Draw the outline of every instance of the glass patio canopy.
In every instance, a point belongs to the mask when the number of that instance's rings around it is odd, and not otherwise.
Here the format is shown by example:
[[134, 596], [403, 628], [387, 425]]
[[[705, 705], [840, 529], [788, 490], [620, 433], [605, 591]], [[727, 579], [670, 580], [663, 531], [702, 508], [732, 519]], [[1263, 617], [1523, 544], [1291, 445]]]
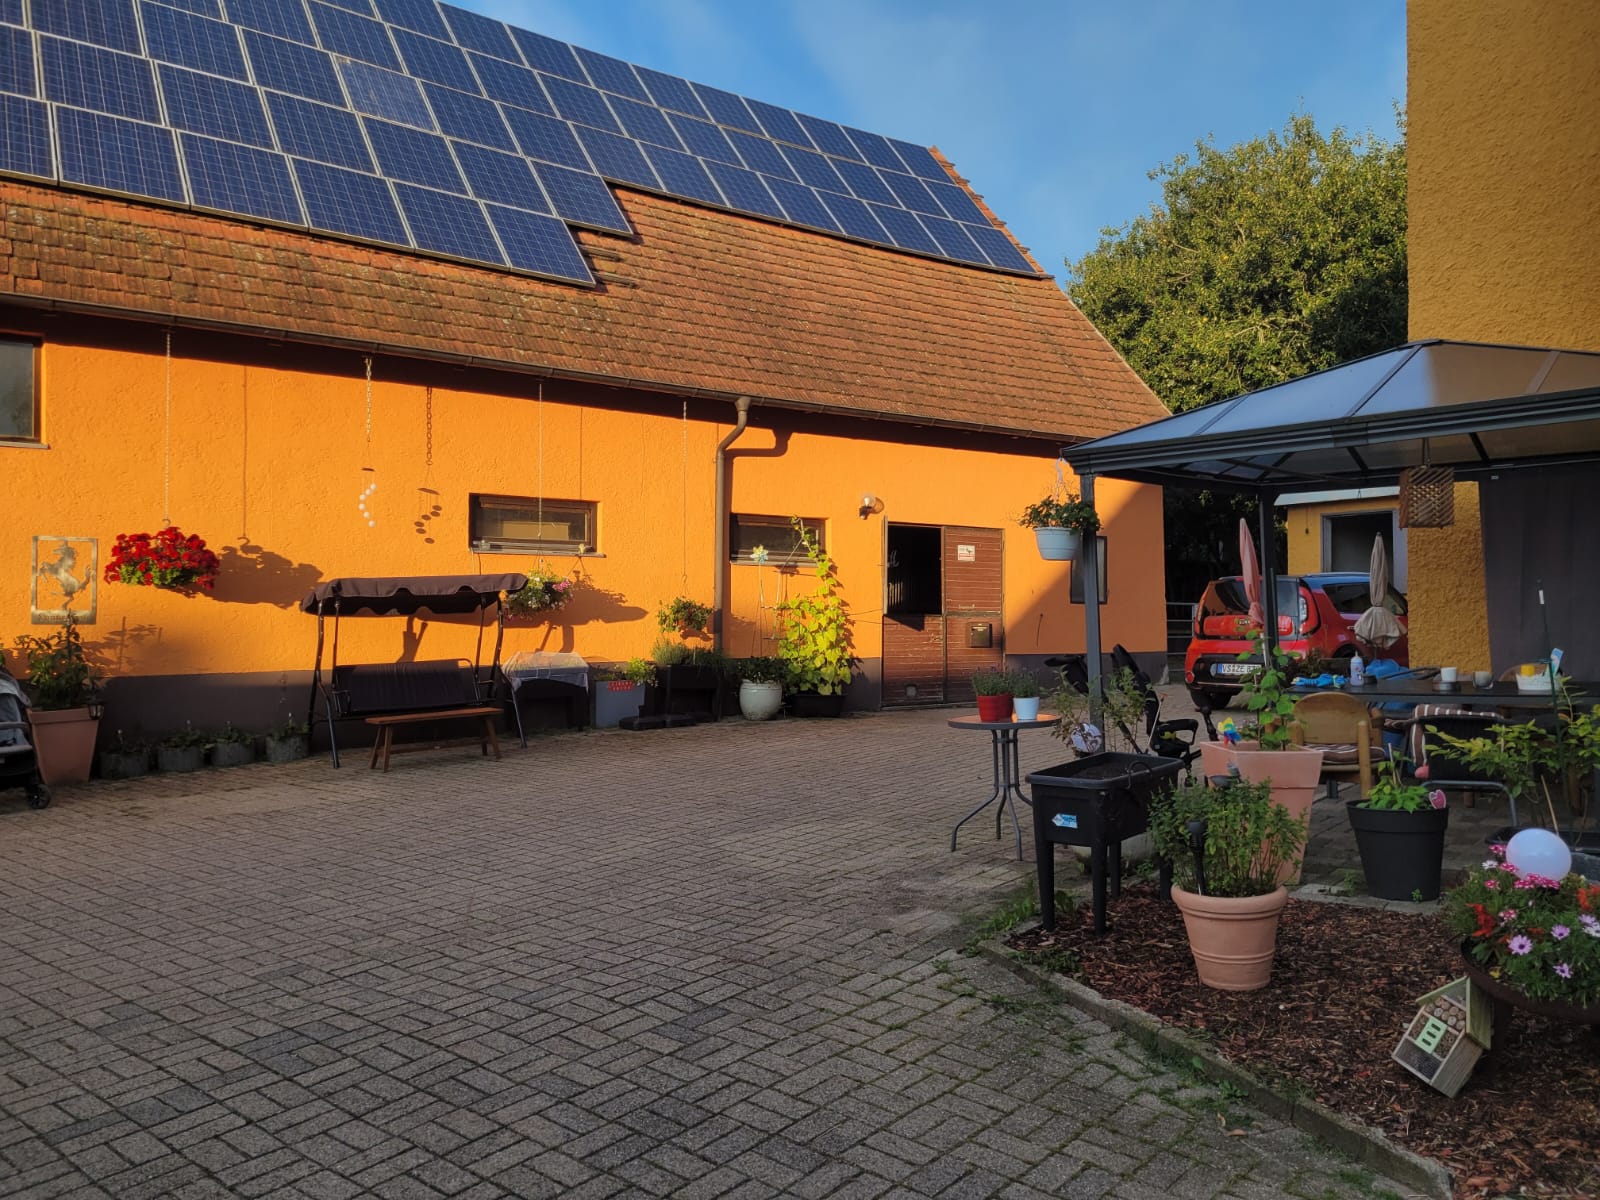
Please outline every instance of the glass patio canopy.
[[1349, 487], [1394, 484], [1404, 468], [1425, 464], [1454, 467], [1458, 478], [1468, 479], [1497, 470], [1600, 460], [1600, 353], [1434, 340], [1417, 342], [1063, 450], [1063, 456], [1079, 477], [1100, 475], [1170, 486], [1261, 493], [1297, 487]]

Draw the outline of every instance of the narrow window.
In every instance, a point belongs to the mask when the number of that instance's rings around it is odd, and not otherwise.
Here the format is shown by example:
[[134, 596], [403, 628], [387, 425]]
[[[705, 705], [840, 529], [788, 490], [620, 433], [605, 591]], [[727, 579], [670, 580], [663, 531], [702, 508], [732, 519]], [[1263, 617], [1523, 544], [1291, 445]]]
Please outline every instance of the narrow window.
[[36, 442], [40, 440], [38, 409], [38, 343], [31, 340], [0, 336], [0, 442], [9, 441]]
[[470, 496], [470, 537], [472, 550], [491, 553], [548, 553], [591, 554], [597, 552], [596, 531], [596, 506], [593, 502], [475, 494]]
[[[808, 557], [798, 532], [789, 517], [746, 514], [730, 514], [730, 561], [738, 563], [750, 563], [752, 551], [759, 545], [766, 550], [768, 564], [802, 564], [808, 562]], [[803, 517], [802, 522], [821, 548], [826, 548], [824, 522], [819, 518]]]

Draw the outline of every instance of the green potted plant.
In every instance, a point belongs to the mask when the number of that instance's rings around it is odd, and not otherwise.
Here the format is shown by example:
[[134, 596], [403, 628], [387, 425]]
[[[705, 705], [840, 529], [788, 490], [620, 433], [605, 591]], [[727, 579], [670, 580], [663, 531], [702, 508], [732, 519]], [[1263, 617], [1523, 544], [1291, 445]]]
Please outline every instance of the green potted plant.
[[166, 736], [157, 743], [156, 757], [159, 770], [170, 773], [182, 773], [195, 771], [203, 768], [209, 737], [186, 722], [185, 727]]
[[1395, 755], [1377, 764], [1377, 778], [1367, 799], [1347, 801], [1346, 812], [1354, 833], [1369, 895], [1388, 900], [1434, 900], [1439, 897], [1444, 849], [1449, 814], [1445, 792], [1422, 783], [1405, 783], [1401, 777], [1402, 756]]
[[816, 583], [811, 592], [778, 605], [777, 655], [785, 662], [791, 715], [800, 716], [840, 716], [843, 712], [845, 691], [855, 672], [851, 623], [832, 560], [798, 516], [790, 519], [814, 571]]
[[733, 668], [740, 681], [738, 696], [741, 714], [748, 720], [758, 721], [770, 719], [781, 708], [783, 695], [783, 681], [788, 671], [783, 659], [773, 656], [756, 656], [734, 661]]
[[128, 738], [118, 729], [114, 743], [99, 753], [99, 774], [102, 779], [115, 780], [142, 777], [148, 773], [150, 762], [150, 745], [141, 738]]
[[1201, 983], [1222, 990], [1257, 990], [1269, 982], [1275, 950], [1278, 921], [1289, 895], [1280, 878], [1286, 865], [1297, 862], [1306, 837], [1304, 829], [1273, 796], [1268, 784], [1230, 777], [1213, 784], [1189, 778], [1172, 792], [1151, 797], [1150, 821], [1156, 852], [1174, 867], [1173, 898], [1183, 916], [1191, 951]]
[[638, 716], [644, 703], [647, 685], [654, 683], [656, 672], [655, 664], [644, 658], [635, 658], [618, 666], [598, 668], [594, 674], [591, 688], [592, 698], [592, 723], [595, 728], [616, 728], [622, 719]]
[[[1309, 831], [1310, 811], [1321, 779], [1323, 750], [1295, 745], [1293, 719], [1296, 697], [1287, 692], [1294, 668], [1294, 659], [1275, 644], [1267, 651], [1261, 630], [1250, 632], [1251, 650], [1240, 656], [1240, 661], [1264, 661], [1263, 667], [1247, 678], [1241, 692], [1245, 708], [1252, 716], [1253, 724], [1244, 731], [1246, 737], [1234, 745], [1228, 758], [1244, 780], [1271, 784], [1273, 798], [1299, 822], [1303, 830]], [[1284, 882], [1293, 883], [1299, 880], [1298, 860], [1287, 866]]]
[[1100, 527], [1100, 519], [1093, 505], [1083, 500], [1075, 493], [1056, 490], [1041, 500], [1026, 506], [1018, 523], [1034, 530], [1039, 553], [1043, 559], [1050, 561], [1071, 561], [1078, 552], [1084, 538], [1093, 536]]
[[1010, 672], [1010, 691], [1013, 698], [1013, 711], [1018, 720], [1028, 721], [1037, 720], [1042, 700], [1042, 683], [1036, 674], [1029, 670], [1018, 668]]
[[255, 734], [239, 729], [229, 723], [212, 736], [211, 751], [212, 765], [218, 767], [246, 765], [255, 761]]
[[977, 671], [971, 678], [971, 685], [975, 693], [979, 718], [984, 721], [1005, 721], [1011, 719], [1013, 710], [1012, 674], [999, 668]]
[[74, 617], [69, 612], [61, 628], [49, 635], [19, 635], [15, 648], [23, 666], [22, 681], [30, 697], [29, 718], [41, 776], [46, 785], [87, 781], [92, 767], [99, 719], [98, 682], [92, 672]]
[[278, 764], [286, 763], [308, 757], [310, 752], [310, 734], [306, 723], [294, 717], [289, 717], [266, 733], [264, 740], [267, 761]]

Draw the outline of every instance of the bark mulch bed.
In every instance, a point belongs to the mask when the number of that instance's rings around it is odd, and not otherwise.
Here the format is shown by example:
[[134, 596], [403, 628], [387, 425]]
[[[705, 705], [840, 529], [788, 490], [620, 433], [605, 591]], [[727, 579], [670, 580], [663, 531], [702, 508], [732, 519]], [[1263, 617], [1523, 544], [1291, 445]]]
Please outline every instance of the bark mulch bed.
[[1009, 945], [1107, 995], [1206, 1038], [1225, 1056], [1380, 1131], [1399, 1144], [1443, 1163], [1455, 1173], [1457, 1196], [1595, 1197], [1600, 1194], [1600, 1034], [1516, 1012], [1510, 1037], [1485, 1054], [1460, 1096], [1451, 1101], [1391, 1061], [1391, 1053], [1425, 993], [1461, 974], [1458, 944], [1435, 918], [1331, 903], [1291, 901], [1282, 918], [1272, 984], [1253, 993], [1226, 993], [1202, 987], [1196, 978], [1180, 914], [1148, 887], [1135, 886], [1112, 903], [1110, 933], [1098, 938], [1090, 931], [1087, 907], [1061, 915], [1053, 934], [1034, 929], [1011, 935]]

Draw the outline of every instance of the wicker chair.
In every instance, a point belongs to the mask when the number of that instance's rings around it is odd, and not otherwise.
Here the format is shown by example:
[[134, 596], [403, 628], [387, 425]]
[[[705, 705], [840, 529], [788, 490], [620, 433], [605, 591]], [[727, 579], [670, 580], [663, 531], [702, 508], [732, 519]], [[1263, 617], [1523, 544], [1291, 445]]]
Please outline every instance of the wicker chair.
[[1311, 695], [1299, 700], [1293, 712], [1291, 732], [1296, 744], [1323, 750], [1322, 779], [1330, 785], [1330, 797], [1337, 798], [1341, 781], [1353, 775], [1357, 777], [1361, 799], [1369, 796], [1373, 782], [1373, 757], [1385, 757], [1380, 728], [1376, 725], [1364, 700], [1345, 693], [1330, 692]]

